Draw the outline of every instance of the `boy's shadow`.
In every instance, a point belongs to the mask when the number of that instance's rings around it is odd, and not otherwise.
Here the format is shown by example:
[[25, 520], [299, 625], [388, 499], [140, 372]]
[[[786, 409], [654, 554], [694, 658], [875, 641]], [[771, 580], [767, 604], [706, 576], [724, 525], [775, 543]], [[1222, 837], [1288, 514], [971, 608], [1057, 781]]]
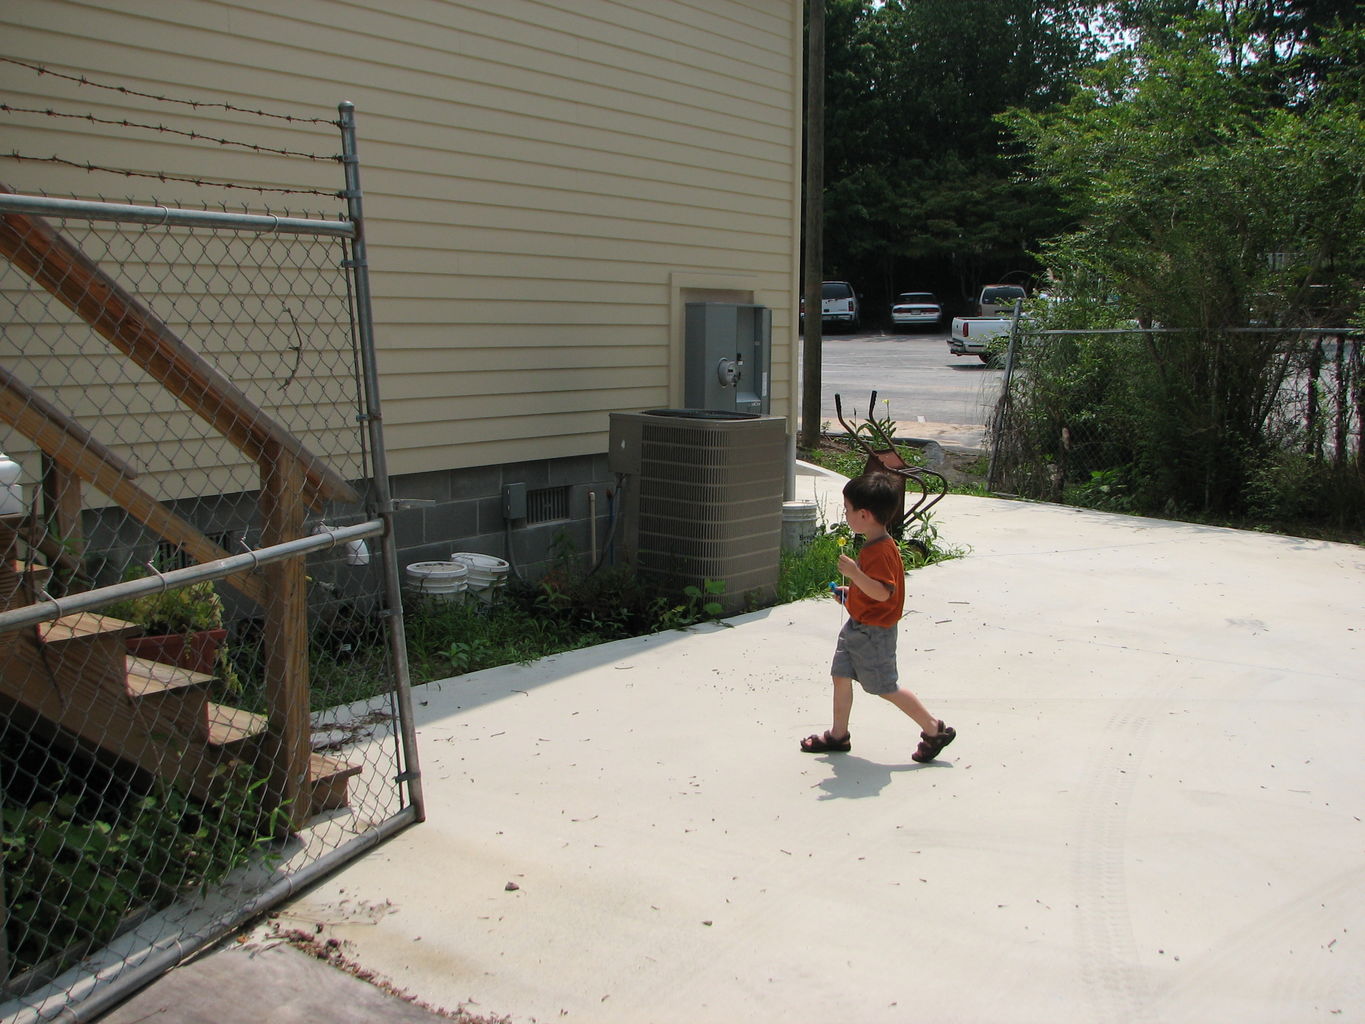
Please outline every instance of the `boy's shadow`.
[[878, 795], [890, 782], [893, 774], [916, 771], [933, 767], [951, 767], [951, 762], [938, 761], [923, 764], [915, 762], [887, 765], [874, 762], [846, 753], [823, 756], [819, 759], [829, 764], [833, 772], [831, 776], [819, 782], [816, 787], [822, 791], [817, 799], [822, 800], [864, 798]]

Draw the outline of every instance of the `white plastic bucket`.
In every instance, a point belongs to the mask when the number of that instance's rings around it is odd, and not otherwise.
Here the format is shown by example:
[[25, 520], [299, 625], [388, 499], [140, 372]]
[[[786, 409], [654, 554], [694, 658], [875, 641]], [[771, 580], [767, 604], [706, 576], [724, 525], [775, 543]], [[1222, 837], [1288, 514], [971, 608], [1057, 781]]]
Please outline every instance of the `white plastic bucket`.
[[468, 567], [462, 563], [454, 561], [429, 561], [409, 564], [405, 569], [412, 589], [420, 594], [450, 601], [461, 600], [467, 588]]
[[18, 482], [22, 472], [20, 465], [12, 460], [0, 451], [0, 515], [24, 514], [26, 507], [21, 486]]
[[818, 528], [817, 505], [814, 501], [797, 500], [783, 502], [782, 545], [783, 550], [796, 550], [809, 544], [814, 538]]
[[491, 555], [469, 552], [454, 552], [450, 557], [452, 562], [463, 564], [467, 569], [466, 590], [485, 602], [491, 602], [505, 584], [511, 565], [505, 560]]

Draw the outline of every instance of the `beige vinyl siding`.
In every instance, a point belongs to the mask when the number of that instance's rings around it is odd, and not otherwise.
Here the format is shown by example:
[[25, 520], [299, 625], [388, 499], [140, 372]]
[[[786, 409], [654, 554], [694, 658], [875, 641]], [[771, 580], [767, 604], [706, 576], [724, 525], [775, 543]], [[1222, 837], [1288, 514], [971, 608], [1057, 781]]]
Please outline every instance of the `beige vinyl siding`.
[[[351, 331], [345, 316], [345, 282], [331, 270], [344, 255], [338, 243], [180, 228], [112, 227], [73, 219], [55, 223], [73, 244], [112, 275], [178, 337], [187, 341], [252, 401], [346, 477], [363, 473], [350, 367]], [[0, 260], [0, 319], [4, 332], [3, 358], [8, 371], [122, 458], [138, 475], [139, 486], [164, 499], [252, 490], [260, 485], [259, 469], [223, 439], [216, 436], [176, 398], [22, 273]], [[40, 476], [38, 453], [27, 439], [7, 432], [3, 448], [23, 464], [28, 482]], [[214, 252], [214, 270], [183, 257]], [[254, 268], [246, 275], [232, 269], [243, 258]], [[97, 506], [105, 499], [87, 492], [86, 504]], [[298, 345], [308, 352], [307, 360], [294, 353]], [[329, 272], [320, 280], [317, 265]]]
[[[215, 2], [176, 0], [70, 3], [59, 0], [10, 0], [0, 12], [3, 53], [156, 95], [197, 98], [332, 120], [339, 100], [355, 102], [390, 470], [401, 473], [602, 452], [610, 412], [681, 404], [681, 298], [688, 283], [773, 307], [773, 412], [793, 415], [799, 142], [801, 5], [790, 0], [578, 0], [563, 2], [397, 0], [387, 5], [320, 0]], [[339, 188], [340, 168], [74, 121], [0, 115], [8, 150], [256, 183]], [[179, 112], [149, 100], [78, 86], [0, 63], [0, 100], [21, 106], [61, 105], [105, 117], [174, 122]], [[22, 191], [194, 198], [192, 187], [0, 160], [0, 178]], [[210, 133], [329, 156], [340, 148], [330, 126], [299, 128], [206, 108], [197, 115]], [[299, 211], [326, 200], [293, 196], [269, 201]]]

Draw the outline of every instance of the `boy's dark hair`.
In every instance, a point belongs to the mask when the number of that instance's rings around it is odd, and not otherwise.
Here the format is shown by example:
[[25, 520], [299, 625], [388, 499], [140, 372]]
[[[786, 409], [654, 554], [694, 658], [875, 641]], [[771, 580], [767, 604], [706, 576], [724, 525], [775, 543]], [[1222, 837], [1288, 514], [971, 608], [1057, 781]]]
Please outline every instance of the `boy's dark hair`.
[[888, 473], [870, 472], [849, 480], [841, 492], [852, 507], [868, 511], [876, 521], [884, 526], [888, 525], [896, 513], [900, 500], [902, 484], [899, 478]]

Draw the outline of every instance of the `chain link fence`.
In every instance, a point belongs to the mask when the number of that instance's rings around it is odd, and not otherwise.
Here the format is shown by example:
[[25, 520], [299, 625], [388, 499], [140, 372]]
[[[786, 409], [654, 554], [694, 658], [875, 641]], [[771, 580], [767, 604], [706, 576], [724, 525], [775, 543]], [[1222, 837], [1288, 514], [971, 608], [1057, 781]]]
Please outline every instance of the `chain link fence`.
[[1359, 518], [1363, 487], [1361, 426], [1365, 404], [1360, 333], [1343, 328], [1243, 329], [1212, 335], [1180, 330], [1031, 330], [1021, 321], [1006, 350], [997, 354], [1007, 373], [989, 430], [991, 454], [990, 488], [1028, 498], [1145, 514], [1184, 511], [1240, 512], [1272, 520], [1339, 513], [1341, 519]]
[[[89, 1019], [146, 979], [421, 815], [397, 583], [369, 328], [357, 165], [345, 157], [347, 210], [331, 215], [213, 210], [0, 193], [0, 709], [0, 796], [3, 830], [0, 1016], [6, 1020]], [[342, 107], [343, 151], [354, 154], [353, 125]]]

